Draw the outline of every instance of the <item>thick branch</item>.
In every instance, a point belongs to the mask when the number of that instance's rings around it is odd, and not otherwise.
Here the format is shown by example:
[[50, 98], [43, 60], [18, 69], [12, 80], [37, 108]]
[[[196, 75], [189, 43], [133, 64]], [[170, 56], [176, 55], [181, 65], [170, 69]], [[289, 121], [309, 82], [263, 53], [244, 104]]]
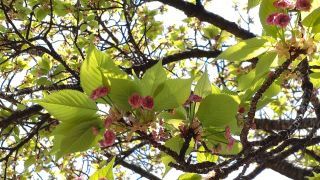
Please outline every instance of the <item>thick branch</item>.
[[[210, 58], [214, 58], [218, 56], [218, 55], [222, 52], [218, 50], [212, 51], [208, 51], [197, 49], [193, 49], [193, 50], [182, 52], [167, 56], [162, 59], [162, 64], [165, 65], [174, 62], [190, 58], [201, 58], [205, 57]], [[130, 75], [133, 69], [135, 72], [143, 72], [151, 67], [157, 63], [158, 61], [153, 60], [149, 60], [148, 62], [142, 65], [136, 66], [134, 66], [130, 68], [123, 68], [123, 70]]]
[[304, 179], [305, 176], [309, 176], [313, 173], [311, 172], [313, 171], [305, 169], [292, 165], [294, 164], [288, 163], [288, 162], [284, 160], [285, 161], [277, 161], [277, 163], [268, 163], [266, 166], [271, 169], [281, 174], [293, 179]]
[[[280, 120], [262, 119], [255, 119], [256, 128], [268, 131], [273, 130], [285, 130], [287, 129], [293, 124], [294, 120]], [[298, 128], [301, 129], [309, 128], [313, 127], [317, 120], [316, 118], [304, 118], [301, 124]]]
[[[244, 39], [247, 39], [255, 37], [255, 35], [249, 31], [246, 30], [242, 28], [235, 23], [227, 20], [220, 16], [210, 12], [203, 8], [203, 6], [199, 6], [182, 0], [155, 0], [165, 4], [169, 5], [182, 11], [189, 17], [195, 17], [202, 21], [210, 23], [218, 27], [223, 30], [225, 30], [234, 35], [237, 37]], [[152, 1], [156, 1], [154, 0], [149, 0]]]
[[39, 112], [43, 109], [40, 105], [34, 105], [21, 111], [17, 111], [12, 114], [8, 117], [0, 121], [0, 128], [2, 129], [6, 129], [12, 122], [16, 122], [24, 118], [29, 117]]
[[129, 162], [124, 161], [120, 161], [119, 163], [120, 165], [129, 169], [135, 172], [148, 179], [157, 180], [161, 180], [161, 179], [149, 172], [148, 172], [145, 170], [136, 165], [132, 164], [127, 163]]

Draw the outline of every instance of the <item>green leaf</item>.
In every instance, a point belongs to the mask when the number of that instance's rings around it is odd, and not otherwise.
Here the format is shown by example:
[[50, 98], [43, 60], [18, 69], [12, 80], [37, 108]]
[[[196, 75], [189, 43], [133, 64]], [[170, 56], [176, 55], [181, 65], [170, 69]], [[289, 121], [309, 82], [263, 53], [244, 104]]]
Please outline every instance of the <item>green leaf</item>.
[[170, 119], [166, 121], [166, 124], [172, 125], [174, 128], [178, 130], [180, 125], [185, 123], [185, 120], [179, 119]]
[[194, 173], [186, 173], [181, 175], [180, 175], [178, 179], [179, 180], [201, 180], [202, 178], [202, 176], [198, 174]]
[[158, 63], [151, 68], [147, 70], [140, 82], [141, 90], [141, 95], [143, 96], [150, 95], [154, 95], [154, 93], [157, 87], [167, 79], [167, 77], [166, 72], [162, 66], [162, 61], [159, 61]]
[[310, 27], [314, 26], [314, 24], [320, 17], [320, 7], [316, 9], [312, 12], [306, 17], [303, 19], [302, 24], [305, 26]]
[[275, 52], [268, 52], [259, 57], [259, 60], [256, 66], [256, 76], [255, 74], [256, 79], [262, 77], [260, 76], [270, 71], [270, 67], [273, 62], [276, 61], [277, 55], [277, 53]]
[[97, 136], [93, 134], [92, 127], [96, 127], [100, 125], [100, 120], [96, 119], [94, 120], [88, 121], [78, 124], [74, 124], [74, 127], [70, 129], [62, 134], [60, 135], [64, 137], [61, 140], [60, 149], [61, 155], [82, 151], [84, 151], [90, 148], [95, 144], [93, 143], [97, 143], [96, 138]]
[[310, 79], [314, 86], [314, 88], [320, 88], [320, 72], [314, 72], [316, 73], [311, 73], [310, 75]]
[[312, 33], [316, 33], [315, 34], [320, 32], [320, 18], [318, 18], [315, 22], [313, 28], [312, 29]]
[[316, 33], [317, 32], [319, 31], [320, 27], [320, 7], [311, 12], [308, 16], [303, 19], [302, 24], [305, 26], [310, 27], [312, 28], [312, 32]]
[[206, 149], [202, 146], [197, 150], [200, 152], [197, 152], [197, 159], [198, 163], [209, 161], [207, 162], [216, 162], [218, 160], [218, 156], [214, 155], [213, 155], [209, 153], [204, 152], [205, 150]]
[[188, 98], [190, 94], [192, 79], [171, 79], [167, 80], [159, 86], [155, 93], [154, 102], [155, 102], [154, 109], [155, 111], [159, 111], [167, 109], [172, 109], [178, 107], [184, 103]]
[[54, 3], [54, 14], [58, 15], [59, 16], [66, 16], [64, 15], [68, 14], [68, 9], [71, 9], [72, 7], [73, 6], [69, 3], [63, 2], [64, 1], [55, 0]]
[[220, 54], [217, 58], [218, 59], [225, 59], [231, 61], [242, 61], [251, 59], [256, 57], [267, 51], [270, 47], [270, 44], [266, 38], [255, 37], [244, 41], [239, 42], [239, 43], [228, 48]]
[[35, 16], [38, 21], [41, 21], [48, 15], [49, 11], [42, 7], [38, 8], [36, 8], [35, 11]]
[[183, 106], [179, 106], [178, 108], [175, 108], [173, 112], [169, 112], [165, 111], [166, 112], [161, 112], [158, 116], [159, 118], [163, 118], [166, 122], [166, 120], [175, 119], [186, 119], [187, 117], [187, 112]]
[[249, 10], [254, 7], [255, 7], [261, 3], [261, 0], [248, 0], [248, 4], [247, 9]]
[[217, 27], [213, 25], [209, 25], [209, 26], [203, 28], [204, 36], [209, 39], [213, 39], [214, 38], [218, 35], [220, 34], [221, 30]]
[[281, 10], [274, 7], [273, 4], [274, 0], [262, 0], [259, 11], [259, 15], [261, 24], [263, 27], [263, 28], [265, 35], [271, 36], [273, 37], [277, 37], [277, 33], [278, 31], [277, 27], [272, 25], [268, 25], [266, 22], [267, 17], [273, 13], [278, 12], [282, 11]]
[[24, 168], [27, 169], [31, 166], [35, 164], [36, 162], [36, 160], [34, 156], [29, 156], [29, 158], [25, 161], [24, 162]]
[[45, 108], [48, 112], [59, 120], [65, 122], [76, 121], [78, 122], [86, 120], [91, 119], [96, 116], [97, 108], [95, 102], [91, 100], [88, 96], [78, 91], [74, 90], [60, 90], [62, 91], [55, 92], [47, 96], [43, 99], [41, 100], [35, 100], [33, 101], [38, 103]]
[[265, 97], [270, 98], [271, 98], [277, 95], [281, 92], [281, 86], [279, 84], [275, 83], [273, 83], [266, 91], [263, 95], [264, 99]]
[[195, 94], [200, 96], [203, 97], [203, 98], [212, 93], [211, 83], [209, 79], [209, 76], [206, 70], [198, 81], [194, 92]]
[[47, 55], [44, 55], [40, 61], [38, 61], [38, 64], [42, 72], [40, 73], [44, 74], [47, 74], [50, 70], [52, 67], [52, 63], [48, 57]]
[[81, 86], [86, 94], [91, 95], [92, 91], [99, 87], [103, 86], [104, 85], [103, 80], [103, 76], [109, 77], [112, 78], [121, 78], [126, 79], [127, 75], [117, 67], [107, 54], [100, 51], [94, 47], [90, 47], [88, 51], [88, 55], [86, 59], [83, 63], [81, 67], [80, 74], [80, 82]]
[[238, 90], [240, 90], [241, 91], [246, 89], [249, 88], [252, 83], [254, 83], [253, 81], [255, 78], [256, 71], [255, 70], [251, 70], [249, 73], [239, 76], [238, 81]]
[[115, 160], [115, 157], [113, 157], [111, 161], [103, 168], [97, 171], [92, 175], [91, 175], [89, 180], [99, 180], [99, 178], [107, 178], [108, 180], [112, 180], [114, 179], [113, 170], [112, 172]]
[[224, 94], [211, 94], [213, 95], [209, 95], [204, 99], [203, 99], [198, 110], [197, 115], [197, 116], [202, 123], [202, 125], [206, 128], [215, 127], [219, 127], [224, 128], [228, 125], [229, 127], [233, 129], [237, 129], [237, 123], [236, 116], [239, 104], [232, 96]]
[[131, 107], [128, 102], [128, 99], [133, 93], [140, 92], [139, 88], [138, 88], [137, 84], [132, 81], [125, 79], [112, 79], [111, 77], [110, 81], [111, 85], [111, 90], [109, 96], [114, 104], [119, 108], [125, 110], [130, 110], [131, 108]]
[[310, 176], [306, 176], [308, 180], [319, 180], [320, 178], [320, 173], [313, 172], [312, 171], [313, 175], [311, 178]]
[[171, 156], [164, 154], [161, 156], [161, 161], [164, 165], [165, 166], [165, 170], [163, 176], [164, 176], [169, 172], [172, 167], [170, 166], [169, 165], [170, 162], [175, 162], [175, 161]]

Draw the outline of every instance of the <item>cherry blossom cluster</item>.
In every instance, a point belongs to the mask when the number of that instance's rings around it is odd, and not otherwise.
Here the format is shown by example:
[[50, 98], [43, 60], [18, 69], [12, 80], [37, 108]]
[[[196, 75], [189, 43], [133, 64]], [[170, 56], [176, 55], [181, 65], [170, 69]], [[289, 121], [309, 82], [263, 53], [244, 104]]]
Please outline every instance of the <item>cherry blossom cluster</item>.
[[141, 97], [138, 93], [134, 93], [129, 97], [128, 102], [133, 109], [137, 109], [141, 107], [144, 109], [151, 110], [152, 110], [154, 106], [154, 102], [153, 97], [149, 96], [142, 97], [142, 95]]
[[[309, 11], [311, 8], [311, 1], [309, 0], [297, 0], [295, 4], [292, 1], [288, 0], [277, 0], [272, 4], [277, 8], [285, 11], [289, 10], [293, 10], [294, 9], [300, 11]], [[268, 16], [266, 22], [270, 25], [275, 25], [279, 27], [284, 28], [290, 23], [290, 17], [287, 13], [283, 13], [275, 12]]]
[[105, 133], [104, 134], [103, 139], [99, 141], [100, 146], [103, 147], [108, 147], [113, 145], [115, 141], [116, 137], [116, 134], [110, 129], [111, 125], [113, 122], [113, 118], [109, 116], [105, 118], [104, 122], [104, 126], [106, 129]]

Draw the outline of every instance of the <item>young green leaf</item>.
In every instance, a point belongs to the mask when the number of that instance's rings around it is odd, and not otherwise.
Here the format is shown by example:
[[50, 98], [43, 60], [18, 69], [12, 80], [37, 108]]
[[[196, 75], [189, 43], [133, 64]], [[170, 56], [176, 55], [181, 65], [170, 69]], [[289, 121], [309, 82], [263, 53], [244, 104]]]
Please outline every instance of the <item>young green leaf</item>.
[[320, 7], [311, 12], [308, 16], [303, 19], [302, 24], [305, 26], [312, 28], [312, 32], [315, 33], [319, 32], [320, 30]]
[[65, 136], [64, 137], [61, 141], [61, 151], [62, 155], [70, 153], [78, 152], [87, 150], [88, 149], [93, 146], [97, 139], [96, 138], [97, 136], [93, 134], [93, 132], [92, 128], [98, 125], [99, 124], [99, 120], [92, 120], [90, 121], [84, 122], [80, 124], [75, 124], [75, 126], [71, 129], [63, 134], [61, 134]]
[[270, 67], [272, 63], [276, 60], [277, 54], [276, 52], [268, 52], [260, 56], [258, 62], [256, 66], [256, 72], [255, 76], [256, 78], [260, 78], [261, 76], [262, 75], [270, 71]]
[[233, 129], [236, 129], [237, 125], [236, 115], [237, 113], [239, 103], [235, 100], [232, 96], [224, 94], [211, 94], [213, 95], [209, 95], [204, 99], [203, 99], [198, 110], [197, 115], [202, 124], [205, 128], [214, 127], [219, 127], [223, 128], [227, 126], [228, 126]]
[[140, 82], [141, 90], [141, 95], [145, 96], [148, 95], [153, 95], [157, 87], [167, 79], [167, 77], [166, 72], [162, 66], [162, 61], [159, 61], [158, 63], [151, 68], [147, 70]]
[[169, 79], [160, 85], [156, 91], [154, 99], [155, 104], [154, 106], [154, 110], [159, 111], [167, 109], [172, 109], [178, 107], [184, 103], [188, 98], [190, 94], [192, 79]]
[[250, 10], [250, 9], [255, 7], [261, 3], [261, 0], [248, 0], [248, 4], [247, 9]]
[[99, 170], [98, 170], [92, 175], [91, 175], [89, 180], [99, 180], [101, 178], [107, 178], [109, 180], [114, 180], [113, 169], [113, 168], [115, 161], [115, 157], [113, 157], [111, 161], [103, 168]]
[[269, 42], [267, 38], [263, 38], [257, 37], [256, 38], [252, 38], [244, 41], [239, 42], [239, 43], [228, 48], [220, 54], [217, 58], [218, 59], [225, 59], [231, 61], [242, 61], [251, 59], [256, 57], [267, 51], [270, 47], [271, 44], [267, 42]]
[[78, 121], [76, 122], [84, 121], [88, 119], [90, 119], [96, 116], [97, 108], [95, 102], [91, 100], [88, 96], [78, 91], [74, 90], [60, 90], [62, 91], [55, 92], [47, 96], [41, 100], [35, 100], [33, 101], [38, 103], [42, 106], [51, 114], [59, 120], [65, 122]]
[[209, 79], [209, 75], [208, 74], [206, 70], [198, 81], [194, 91], [195, 94], [198, 95], [203, 98], [212, 93], [211, 83]]
[[127, 75], [117, 67], [107, 54], [100, 51], [94, 47], [90, 47], [88, 51], [88, 55], [86, 59], [83, 63], [81, 67], [80, 74], [80, 84], [84, 91], [87, 95], [91, 95], [92, 91], [99, 87], [103, 86], [104, 85], [103, 80], [103, 76], [113, 78], [127, 78]]
[[131, 107], [128, 102], [128, 98], [134, 93], [140, 93], [140, 90], [136, 83], [135, 83], [132, 81], [125, 79], [114, 79], [110, 78], [111, 88], [112, 86], [109, 96], [113, 103], [119, 108], [123, 110], [130, 110], [131, 108]]
[[241, 91], [246, 89], [250, 87], [253, 82], [254, 84], [254, 81], [253, 81], [255, 78], [256, 71], [254, 69], [249, 72], [249, 73], [239, 76], [238, 81], [238, 90]]
[[198, 174], [194, 173], [187, 173], [180, 175], [178, 178], [178, 180], [201, 180], [202, 178], [202, 176]]
[[221, 31], [219, 28], [213, 25], [209, 25], [209, 26], [203, 28], [204, 36], [209, 39], [212, 39], [216, 37]]
[[207, 162], [216, 162], [218, 160], [218, 156], [214, 155], [210, 154], [212, 153], [204, 152], [205, 150], [206, 149], [202, 146], [200, 146], [197, 153], [197, 159], [198, 163], [209, 161]]

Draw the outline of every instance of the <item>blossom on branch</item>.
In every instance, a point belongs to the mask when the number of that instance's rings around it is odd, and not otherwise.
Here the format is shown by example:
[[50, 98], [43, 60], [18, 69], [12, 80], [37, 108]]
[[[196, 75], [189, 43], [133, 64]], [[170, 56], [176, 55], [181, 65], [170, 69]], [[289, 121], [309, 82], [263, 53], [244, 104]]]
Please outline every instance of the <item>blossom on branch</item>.
[[99, 141], [100, 146], [103, 147], [108, 147], [113, 145], [115, 141], [116, 137], [115, 133], [113, 131], [109, 130], [107, 130], [104, 134], [104, 139]]
[[104, 126], [105, 128], [109, 128], [111, 125], [113, 121], [113, 119], [112, 118], [108, 116], [108, 118], [107, 116], [105, 120], [104, 121]]

